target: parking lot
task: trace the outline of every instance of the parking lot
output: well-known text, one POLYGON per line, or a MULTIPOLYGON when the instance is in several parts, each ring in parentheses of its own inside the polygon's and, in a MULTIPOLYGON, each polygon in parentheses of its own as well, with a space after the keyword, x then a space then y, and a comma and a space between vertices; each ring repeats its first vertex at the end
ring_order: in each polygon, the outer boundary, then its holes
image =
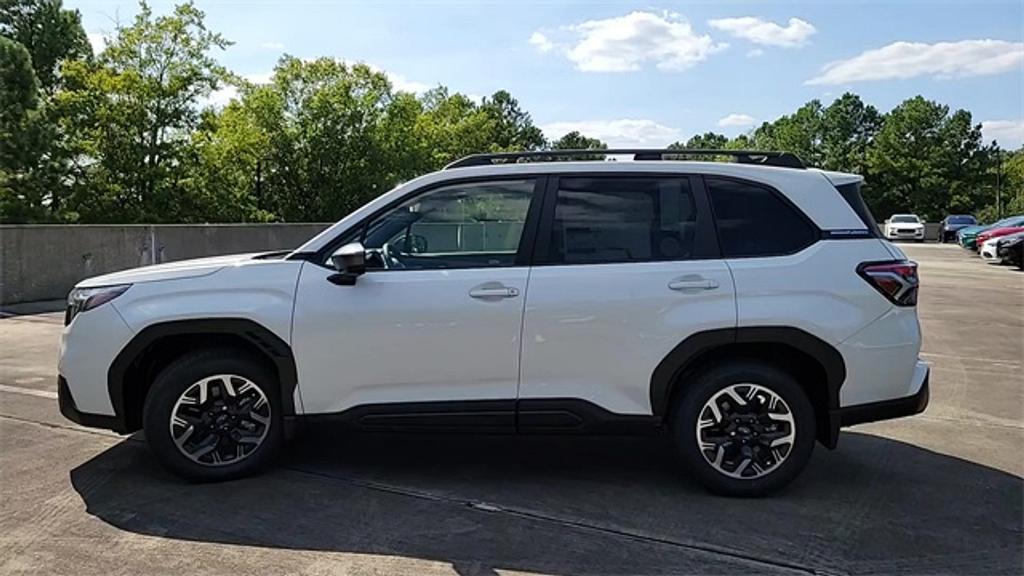
POLYGON ((904 245, 921 267, 920 317, 924 333, 923 358, 932 364, 932 400, 926 413, 909 419, 859 426, 844 432, 836 452, 817 447, 807 471, 783 493, 767 499, 741 500, 709 496, 677 470, 664 438, 477 437, 340 435, 317 429, 289 447, 281 465, 257 478, 216 485, 188 485, 161 470, 138 435, 128 438, 75 426, 58 415, 55 397, 57 343, 62 321, 59 311, 0 318, 0 573, 7 574, 446 574, 715 574, 719 573, 838 574, 1019 574, 1024 568, 1024 457, 1024 272, 990 265, 954 245, 904 245))

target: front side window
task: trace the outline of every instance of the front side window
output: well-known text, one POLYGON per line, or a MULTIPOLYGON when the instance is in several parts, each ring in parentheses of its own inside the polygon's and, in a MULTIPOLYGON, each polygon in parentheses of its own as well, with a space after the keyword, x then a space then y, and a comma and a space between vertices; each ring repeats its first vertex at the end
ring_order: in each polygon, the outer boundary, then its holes
POLYGON ((367 253, 367 269, 438 269, 514 266, 529 206, 534 193, 535 183, 532 179, 462 183, 433 189, 405 202, 366 225, 362 241, 367 253))
POLYGON ((753 257, 791 254, 799 251, 815 242, 820 234, 799 213, 768 188, 749 182, 719 178, 706 178, 722 252, 725 257, 753 257))
POLYGON ((557 264, 591 264, 675 260, 692 258, 696 226, 696 210, 688 179, 683 177, 562 177, 559 182, 549 249, 549 262, 557 264))

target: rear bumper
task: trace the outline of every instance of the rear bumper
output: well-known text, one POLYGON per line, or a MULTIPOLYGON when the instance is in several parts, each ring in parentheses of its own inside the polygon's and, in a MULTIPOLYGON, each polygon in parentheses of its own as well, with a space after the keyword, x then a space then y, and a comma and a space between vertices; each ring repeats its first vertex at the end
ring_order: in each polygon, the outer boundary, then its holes
POLYGON ((833 448, 837 445, 840 428, 866 423, 887 420, 910 416, 923 412, 929 404, 930 394, 929 384, 930 370, 926 364, 920 363, 920 372, 923 376, 917 391, 909 396, 864 404, 844 407, 829 411, 829 432, 821 441, 829 448, 833 448))
POLYGON ((107 429, 122 434, 127 434, 126 426, 123 421, 115 416, 84 413, 79 410, 70 391, 67 381, 63 376, 58 376, 58 402, 60 411, 63 416, 74 423, 87 427, 107 429))

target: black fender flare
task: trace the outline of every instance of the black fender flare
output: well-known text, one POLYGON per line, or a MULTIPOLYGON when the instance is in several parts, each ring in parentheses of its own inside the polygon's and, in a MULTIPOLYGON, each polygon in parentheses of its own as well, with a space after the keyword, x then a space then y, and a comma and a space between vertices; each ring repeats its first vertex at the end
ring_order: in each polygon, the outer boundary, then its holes
POLYGON ((294 393, 297 385, 297 368, 291 348, 286 342, 264 326, 252 320, 241 318, 216 318, 212 319, 188 319, 163 322, 149 325, 135 335, 119 353, 108 369, 108 391, 116 419, 122 432, 130 432, 124 402, 125 376, 131 366, 150 345, 158 340, 169 336, 223 334, 228 334, 241 337, 265 354, 268 360, 272 362, 278 372, 282 407, 285 418, 295 415, 294 393))
POLYGON ((799 328, 779 326, 760 326, 717 329, 700 332, 689 336, 669 352, 652 373, 650 385, 650 398, 653 415, 663 418, 667 415, 674 386, 682 374, 703 356, 717 348, 734 344, 782 344, 800 351, 820 362, 826 374, 828 410, 839 409, 839 391, 846 378, 846 368, 842 355, 834 347, 817 337, 799 328))

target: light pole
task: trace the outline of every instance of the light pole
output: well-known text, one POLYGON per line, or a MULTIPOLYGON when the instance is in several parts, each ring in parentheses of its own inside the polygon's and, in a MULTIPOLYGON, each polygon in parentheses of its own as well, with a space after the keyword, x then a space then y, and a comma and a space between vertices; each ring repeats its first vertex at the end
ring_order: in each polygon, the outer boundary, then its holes
POLYGON ((996 151, 997 163, 996 184, 997 218, 1001 219, 1003 215, 1002 213, 1001 194, 1001 149, 997 147, 996 151))

